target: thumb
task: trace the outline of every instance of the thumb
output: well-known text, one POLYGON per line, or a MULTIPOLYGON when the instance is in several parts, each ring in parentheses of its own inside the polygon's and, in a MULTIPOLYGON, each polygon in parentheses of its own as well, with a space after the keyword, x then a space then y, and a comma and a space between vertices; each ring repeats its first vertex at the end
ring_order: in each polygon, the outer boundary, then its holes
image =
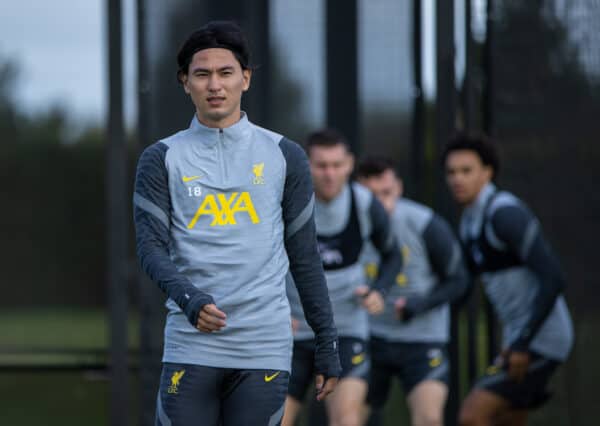
POLYGON ((406 298, 402 297, 399 297, 394 303, 394 308, 397 310, 403 310, 406 305, 406 298))
POLYGON ((208 304, 210 305, 205 305, 205 306, 204 310, 211 315, 215 316, 221 319, 226 319, 226 314, 222 311, 217 308, 215 304, 208 304))
POLYGON ((315 386, 318 392, 319 392, 322 390, 324 383, 324 376, 321 374, 317 375, 316 374, 315 382, 315 386))

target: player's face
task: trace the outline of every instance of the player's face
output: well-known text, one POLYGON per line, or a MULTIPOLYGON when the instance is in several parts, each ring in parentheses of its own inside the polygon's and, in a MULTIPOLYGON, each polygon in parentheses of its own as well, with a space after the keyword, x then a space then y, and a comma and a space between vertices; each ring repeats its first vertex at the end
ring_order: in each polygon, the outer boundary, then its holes
POLYGON ((342 144, 324 147, 322 146, 314 146, 310 148, 309 157, 311 170, 316 196, 323 201, 330 201, 340 193, 347 182, 352 171, 354 162, 352 154, 347 151, 346 147, 342 144))
POLYGON ((380 175, 367 178, 361 178, 360 182, 372 191, 377 198, 382 204, 388 213, 391 214, 394 210, 397 199, 401 196, 403 187, 402 182, 395 174, 393 171, 388 169, 380 175))
POLYGON ((474 151, 468 150, 458 150, 450 153, 447 157, 445 166, 446 168, 446 179, 450 190, 455 200, 462 205, 468 205, 475 201, 481 190, 492 179, 492 168, 483 164, 478 156, 474 151))
POLYGON ((189 94, 195 106, 198 119, 201 123, 209 127, 224 128, 233 125, 240 119, 242 93, 249 89, 251 75, 251 71, 242 69, 238 61, 230 50, 221 48, 209 48, 195 53, 189 66, 188 73, 182 76, 182 80, 185 92, 189 94))

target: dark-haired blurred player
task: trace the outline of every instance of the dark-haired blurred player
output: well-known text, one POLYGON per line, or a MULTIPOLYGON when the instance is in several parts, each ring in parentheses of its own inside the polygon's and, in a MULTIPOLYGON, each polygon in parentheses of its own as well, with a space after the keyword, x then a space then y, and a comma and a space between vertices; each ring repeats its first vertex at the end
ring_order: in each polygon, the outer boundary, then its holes
MULTIPOLYGON (((330 129, 315 132, 308 137, 307 148, 315 190, 315 218, 319 248, 333 309, 334 317, 339 336, 342 373, 335 392, 325 400, 330 426, 359 426, 362 422, 370 363, 367 342, 369 330, 368 313, 380 314, 384 307, 382 295, 386 293, 401 268, 401 256, 389 227, 389 220, 385 210, 369 190, 359 184, 348 182, 353 168, 353 158, 345 138, 338 132, 330 129), (381 275, 369 288, 361 259, 363 250, 370 242, 381 257, 381 275)), ((294 287, 289 287, 288 295, 293 315, 297 323, 294 341, 292 369, 283 426, 292 426, 312 377, 314 338, 313 333, 307 325, 294 287)))
POLYGON ((485 138, 461 134, 448 143, 443 153, 447 183, 456 202, 463 208, 460 225, 460 234, 473 272, 481 275, 486 293, 503 327, 503 349, 494 365, 488 368, 487 374, 476 383, 461 407, 460 420, 461 425, 489 425, 493 424, 526 425, 527 411, 542 404, 547 398, 547 383, 554 371, 569 355, 573 342, 573 331, 569 312, 562 294, 566 282, 559 262, 543 234, 540 222, 527 206, 510 192, 499 190, 493 182, 499 171, 499 160, 494 146, 485 138))
MULTIPOLYGON (((369 425, 382 425, 381 416, 394 376, 401 382, 410 411, 413 425, 426 426, 442 425, 449 377, 449 362, 446 355, 446 346, 449 339, 449 304, 460 298, 468 287, 468 275, 463 259, 460 245, 448 223, 429 208, 406 198, 402 197, 403 187, 401 179, 397 176, 394 165, 384 158, 370 157, 361 162, 357 171, 358 180, 374 192, 389 214, 391 229, 404 255, 404 272, 397 277, 396 283, 386 296, 386 308, 382 315, 370 317, 372 365, 368 396, 371 413, 369 425)), ((378 258, 370 251, 365 260, 368 274, 375 277, 378 258)))
POLYGON ((137 252, 143 268, 168 296, 163 367, 157 405, 156 425, 204 425, 209 426, 278 425, 282 417, 289 378, 292 344, 289 303, 286 297, 285 278, 289 270, 294 277, 306 317, 315 335, 314 372, 317 376, 317 398, 322 399, 333 390, 340 372, 337 337, 316 239, 313 210, 313 193, 308 162, 301 147, 280 135, 252 124, 241 110, 242 93, 249 88, 252 71, 245 37, 236 23, 212 21, 189 36, 178 54, 178 79, 197 109, 189 128, 147 147, 138 162, 134 197, 137 252))

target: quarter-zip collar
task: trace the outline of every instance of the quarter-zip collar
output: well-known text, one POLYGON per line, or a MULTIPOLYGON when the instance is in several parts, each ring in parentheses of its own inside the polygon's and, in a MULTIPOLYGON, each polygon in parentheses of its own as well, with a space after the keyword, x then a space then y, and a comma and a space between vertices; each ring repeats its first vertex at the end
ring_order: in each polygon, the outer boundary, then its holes
POLYGON ((240 120, 231 126, 223 129, 208 127, 199 122, 199 121, 195 113, 192 119, 189 129, 200 137, 201 142, 209 146, 214 146, 220 141, 225 144, 243 143, 250 140, 251 130, 252 127, 249 121, 246 113, 242 110, 240 120))

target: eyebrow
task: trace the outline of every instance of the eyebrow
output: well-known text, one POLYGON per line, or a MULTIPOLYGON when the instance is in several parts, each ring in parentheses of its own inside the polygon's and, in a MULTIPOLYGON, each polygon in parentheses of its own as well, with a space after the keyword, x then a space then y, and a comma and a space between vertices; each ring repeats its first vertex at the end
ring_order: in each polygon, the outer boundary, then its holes
MULTIPOLYGON (((225 65, 215 70, 218 72, 220 72, 228 70, 233 70, 235 66, 231 65, 225 65)), ((197 67, 192 70, 192 73, 199 72, 206 72, 210 73, 212 70, 208 68, 198 67, 197 67)))

